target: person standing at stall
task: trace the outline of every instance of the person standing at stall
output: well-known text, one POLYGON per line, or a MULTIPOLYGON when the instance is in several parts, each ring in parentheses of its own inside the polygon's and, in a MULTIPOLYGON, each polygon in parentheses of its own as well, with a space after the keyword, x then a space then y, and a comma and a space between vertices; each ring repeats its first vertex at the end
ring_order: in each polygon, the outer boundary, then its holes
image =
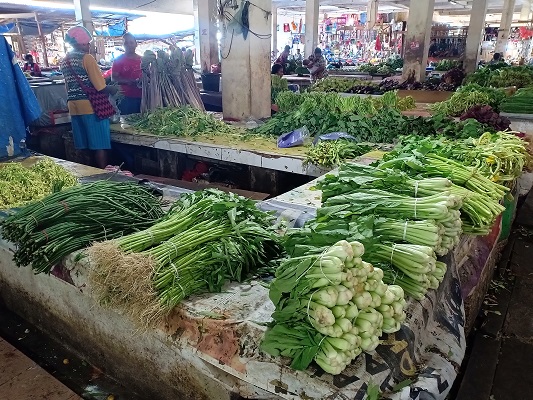
POLYGON ((30 53, 25 56, 25 61, 26 61, 23 67, 23 72, 29 72, 31 76, 37 77, 41 77, 42 75, 39 65, 35 62, 34 61, 33 57, 30 53))
POLYGON ((322 54, 322 50, 317 47, 314 51, 313 55, 312 55, 306 60, 304 60, 304 65, 310 72, 311 78, 311 82, 316 82, 316 81, 324 78, 328 75, 326 67, 328 66, 326 60, 322 54))
POLYGON ((79 150, 89 149, 94 152, 97 167, 104 169, 107 165, 107 151, 111 149, 110 128, 109 118, 114 114, 114 109, 109 100, 109 95, 115 95, 118 91, 117 87, 106 85, 100 69, 95 59, 89 53, 92 36, 88 30, 80 26, 76 26, 68 29, 65 39, 73 48, 60 63, 60 67, 65 79, 67 90, 68 107, 71 116, 73 137, 75 148, 79 150))
POLYGON ((126 33, 123 37, 123 42, 125 50, 125 54, 121 55, 113 62, 112 69, 112 80, 120 85, 124 98, 120 101, 118 105, 121 115, 128 115, 140 112, 142 93, 142 89, 138 86, 142 77, 141 62, 141 56, 136 54, 137 42, 134 36, 130 33, 126 33))
POLYGON ((275 64, 278 64, 283 66, 283 69, 285 73, 287 68, 291 47, 288 45, 286 45, 283 51, 275 62, 275 64))

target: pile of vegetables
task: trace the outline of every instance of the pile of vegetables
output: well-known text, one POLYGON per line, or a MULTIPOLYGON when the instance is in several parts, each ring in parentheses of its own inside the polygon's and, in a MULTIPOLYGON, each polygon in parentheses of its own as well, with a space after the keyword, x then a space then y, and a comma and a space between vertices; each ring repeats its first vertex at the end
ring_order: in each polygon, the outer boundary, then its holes
POLYGON ((472 107, 478 105, 488 105, 495 109, 497 109, 506 96, 504 91, 500 89, 482 87, 475 84, 470 84, 461 87, 453 94, 451 98, 445 101, 436 103, 431 106, 430 110, 435 113, 440 113, 447 116, 459 116, 464 113, 472 107))
POLYGON ((227 135, 237 135, 242 134, 244 130, 229 125, 216 118, 212 115, 187 105, 175 108, 160 108, 144 114, 136 115, 131 116, 128 120, 130 124, 140 131, 160 136, 196 136, 200 134, 227 135))
POLYGON ((522 114, 533 114, 533 88, 522 88, 517 91, 514 95, 506 99, 501 103, 500 108, 502 112, 522 114))
POLYGON ((406 303, 402 287, 382 283, 383 271, 362 260, 365 250, 361 243, 342 240, 330 247, 306 249, 303 253, 296 251, 277 268, 275 279, 270 286, 269 296, 276 308, 272 316, 274 321, 267 331, 261 344, 261 349, 271 355, 292 358, 291 369, 304 370, 314 361, 326 372, 335 375, 339 374, 358 356, 364 351, 371 352, 378 346, 382 332, 391 333, 398 331, 406 316, 404 309, 406 303))
POLYGON ((310 90, 317 92, 333 92, 346 93, 350 91, 354 86, 363 84, 365 81, 360 81, 348 78, 342 78, 328 77, 318 81, 311 86, 310 90))
POLYGON ((401 100, 395 92, 388 93, 377 99, 356 97, 342 97, 335 93, 323 93, 317 92, 297 94, 285 92, 279 95, 276 100, 280 112, 253 131, 256 133, 271 136, 278 136, 306 126, 312 135, 336 132, 345 132, 355 137, 358 142, 371 142, 375 143, 390 142, 397 136, 394 129, 402 119, 401 109, 412 106, 414 102, 412 99, 401 100))
POLYGON ((94 183, 75 186, 50 195, 26 206, 2 222, 2 234, 3 238, 16 244, 17 248, 13 258, 17 266, 31 266, 36 273, 49 273, 51 269, 66 256, 87 246, 94 242, 116 238, 148 227, 164 215, 159 200, 143 187, 136 184, 100 181, 94 183))
POLYGON ((316 144, 306 150, 305 164, 312 164, 327 168, 339 165, 342 161, 353 159, 369 152, 372 148, 371 144, 358 143, 348 139, 340 139, 336 140, 328 140, 320 141, 316 144))
POLYGON ((0 209, 6 209, 21 206, 35 200, 38 200, 56 191, 73 186, 78 184, 77 178, 50 158, 45 158, 28 168, 17 162, 11 162, 0 165, 0 209))
POLYGON ((203 111, 205 110, 194 76, 192 68, 193 64, 193 54, 191 50, 187 50, 185 56, 180 48, 172 48, 170 56, 162 49, 156 53, 149 50, 145 51, 141 61, 142 77, 141 83, 142 87, 141 112, 143 113, 163 107, 178 107, 182 105, 189 105, 203 111))
MULTIPOLYGON (((480 123, 491 128, 496 131, 505 131, 510 128, 511 122, 507 117, 502 116, 494 110, 491 106, 487 105, 477 105, 472 107, 460 116, 461 121, 469 119, 474 119, 480 123)), ((500 108, 502 105, 500 103, 500 108)))
POLYGON ((288 88, 288 81, 278 75, 271 75, 271 100, 272 104, 275 104, 276 97, 282 92, 290 90, 288 88))
POLYGON ((322 207, 318 209, 316 218, 308 221, 302 229, 290 231, 285 240, 290 255, 292 247, 303 251, 309 246, 325 246, 343 238, 350 241, 359 240, 366 248, 366 260, 385 271, 384 283, 400 285, 410 297, 420 299, 431 289, 436 289, 443 280, 446 267, 436 261, 437 254, 446 255, 458 242, 462 232, 459 208, 463 205, 461 197, 452 193, 452 183, 446 178, 412 179, 406 174, 393 170, 385 170, 354 164, 344 164, 337 175, 327 175, 316 187, 322 191, 322 207))
POLYGON ((488 65, 468 75, 465 79, 465 84, 476 84, 487 87, 491 86, 498 88, 504 88, 513 86, 521 88, 533 85, 533 68, 530 66, 510 66, 503 62, 501 63, 488 65))
POLYGON ((253 201, 234 194, 210 189, 190 194, 182 195, 161 221, 143 230, 110 242, 97 243, 88 250, 94 265, 94 271, 91 277, 98 298, 106 304, 120 308, 144 325, 169 311, 190 295, 205 292, 219 292, 227 281, 241 282, 260 267, 267 267, 282 254, 271 215, 259 210, 253 201))
POLYGON ((425 153, 432 152, 459 162, 465 165, 473 167, 487 178, 494 182, 503 184, 514 181, 529 164, 531 158, 527 150, 527 143, 512 132, 498 132, 494 133, 486 132, 478 138, 473 138, 462 140, 450 140, 442 137, 432 138, 423 138, 415 135, 404 137, 394 150, 397 155, 413 152, 425 153))
POLYGON ((406 118, 402 124, 398 126, 397 131, 399 135, 410 135, 434 137, 438 135, 457 139, 474 138, 478 138, 486 132, 491 132, 495 129, 479 122, 475 119, 471 118, 466 119, 457 122, 452 119, 441 114, 436 114, 429 117, 412 117, 406 118))
POLYGON ((435 66, 435 70, 438 71, 450 71, 450 70, 458 68, 460 64, 458 60, 451 60, 446 59, 439 61, 435 66))

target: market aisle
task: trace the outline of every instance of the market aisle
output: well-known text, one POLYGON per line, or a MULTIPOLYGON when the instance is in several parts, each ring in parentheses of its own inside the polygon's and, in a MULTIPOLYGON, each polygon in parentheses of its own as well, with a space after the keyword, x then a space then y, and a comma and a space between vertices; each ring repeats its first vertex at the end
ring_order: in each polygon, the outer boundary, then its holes
POLYGON ((26 356, 0 337, 0 399, 13 400, 73 400, 81 398, 26 356))
POLYGON ((533 371, 531 367, 533 358, 533 277, 533 192, 531 192, 518 213, 513 232, 504 251, 483 308, 482 321, 473 340, 472 350, 456 400, 513 400, 533 398, 533 371))

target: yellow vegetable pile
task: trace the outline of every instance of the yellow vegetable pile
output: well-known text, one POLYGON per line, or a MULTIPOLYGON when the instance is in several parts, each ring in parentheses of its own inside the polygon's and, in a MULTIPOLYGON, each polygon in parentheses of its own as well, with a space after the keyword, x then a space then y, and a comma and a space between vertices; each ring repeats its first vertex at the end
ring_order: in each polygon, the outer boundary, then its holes
POLYGON ((77 178, 68 171, 49 158, 44 158, 28 169, 17 162, 0 164, 0 209, 6 209, 20 206, 35 200, 38 200, 54 192, 63 188, 74 186, 78 183, 77 178))

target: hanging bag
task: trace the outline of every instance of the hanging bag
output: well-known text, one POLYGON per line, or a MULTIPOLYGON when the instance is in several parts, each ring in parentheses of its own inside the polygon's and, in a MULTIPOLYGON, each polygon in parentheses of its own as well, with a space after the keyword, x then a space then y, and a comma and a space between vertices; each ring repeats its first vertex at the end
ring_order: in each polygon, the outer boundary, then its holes
POLYGON ((94 87, 90 87, 84 84, 79 76, 75 72, 71 64, 69 59, 67 59, 66 63, 81 89, 87 96, 95 114, 101 120, 109 118, 115 114, 115 109, 109 100, 109 95, 97 91, 94 87))

